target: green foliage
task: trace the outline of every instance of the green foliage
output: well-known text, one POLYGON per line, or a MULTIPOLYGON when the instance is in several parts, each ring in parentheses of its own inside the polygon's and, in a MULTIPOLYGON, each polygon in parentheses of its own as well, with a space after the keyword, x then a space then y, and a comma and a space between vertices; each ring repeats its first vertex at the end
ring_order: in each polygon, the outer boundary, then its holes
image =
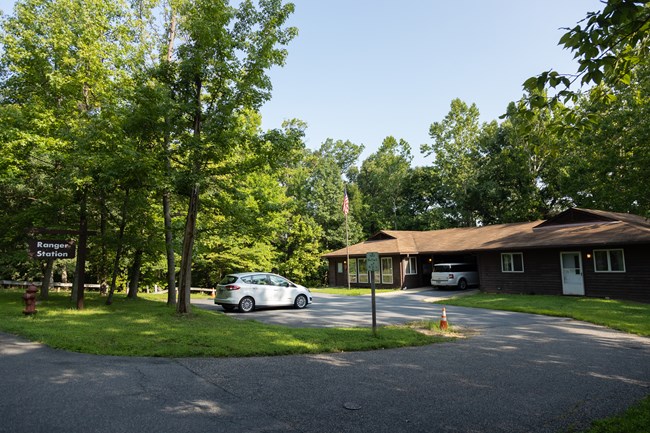
MULTIPOLYGON (((591 92, 594 97, 604 102, 616 99, 610 89, 628 86, 631 82, 637 65, 646 58, 650 44, 648 36, 650 29, 650 6, 646 1, 630 0, 608 0, 600 12, 589 12, 584 20, 564 34, 558 43, 573 52, 579 66, 576 75, 563 75, 551 70, 525 80, 524 87, 534 95, 539 95, 548 85, 552 88, 560 88, 554 100, 562 99, 576 101, 579 97, 579 92, 570 90, 570 86, 579 79, 582 86, 592 84, 596 86, 591 92)), ((532 106, 540 107, 547 103, 545 98, 534 97, 529 100, 532 106)))
POLYGON ((363 210, 364 231, 367 237, 383 229, 403 229, 402 221, 405 202, 403 196, 412 158, 410 145, 403 140, 398 141, 393 137, 386 137, 377 151, 368 157, 362 164, 357 179, 359 190, 363 196, 364 205, 363 210))
POLYGON ((648 120, 650 113, 650 61, 646 59, 637 69, 635 82, 617 92, 617 101, 606 103, 596 99, 583 100, 575 110, 580 117, 590 117, 589 123, 583 127, 580 135, 575 138, 574 144, 566 156, 566 170, 561 180, 564 191, 571 196, 577 205, 650 216, 650 192, 645 185, 650 177, 650 127, 648 120))
POLYGON ((484 126, 479 141, 480 165, 477 176, 477 183, 473 192, 478 215, 484 224, 527 221, 545 218, 566 208, 569 204, 562 194, 559 185, 568 147, 566 138, 561 125, 566 111, 560 106, 521 110, 525 103, 525 98, 516 104, 511 102, 506 115, 506 120, 498 125, 494 122, 484 126))
MULTIPOLYGON (((542 219, 571 205, 650 215, 648 130, 650 77, 648 62, 648 5, 640 1, 612 0, 566 33, 560 43, 575 53, 581 67, 575 77, 549 71, 525 81, 525 98, 510 105, 501 123, 480 123, 478 107, 453 99, 448 115, 429 126, 432 142, 421 146, 422 153, 436 157, 431 167, 413 167, 410 144, 388 136, 377 151, 361 162, 362 145, 328 138, 316 151, 304 148, 305 123, 294 119, 277 129, 263 132, 257 108, 270 97, 269 68, 283 64, 296 29, 285 25, 294 7, 279 0, 247 1, 143 1, 19 0, 14 15, 0 19, 0 144, 0 214, 5 230, 0 231, 0 274, 4 278, 41 279, 43 264, 27 258, 28 230, 33 227, 77 228, 82 203, 87 207, 90 229, 99 232, 90 239, 89 269, 91 280, 105 281, 115 262, 123 282, 138 250, 143 252, 143 282, 164 282, 166 245, 174 258, 184 257, 184 275, 193 272, 192 285, 212 286, 224 273, 247 270, 276 270, 301 283, 323 284, 326 271, 320 254, 346 246, 346 219, 341 209, 344 188, 349 193, 349 244, 353 244, 382 229, 419 230, 542 219), (172 240, 165 244, 162 196, 170 203, 172 240), (575 82, 598 85, 581 97, 568 87, 575 82)), ((56 280, 63 278, 63 263, 55 265, 56 280)))
MULTIPOLYGON (((343 177, 351 168, 352 162, 356 161, 363 148, 347 141, 335 141, 327 140, 319 150, 312 152, 306 151, 302 166, 292 173, 292 178, 288 180, 288 189, 290 196, 296 200, 295 206, 295 212, 309 217, 322 229, 319 241, 322 249, 327 252, 346 246, 346 236, 345 217, 342 208, 345 186, 343 177)), ((359 198, 355 184, 349 184, 347 189, 350 202, 350 211, 348 215, 349 236, 350 244, 356 243, 363 239, 363 235, 359 220, 363 218, 359 198)))
POLYGON ((650 396, 647 396, 638 403, 629 408, 623 413, 613 417, 593 422, 591 428, 582 433, 642 433, 650 431, 650 396))
POLYGON ((431 230, 452 227, 458 223, 454 220, 448 218, 442 206, 445 202, 445 198, 440 186, 442 182, 438 173, 433 167, 417 167, 410 169, 404 182, 403 195, 403 204, 401 225, 402 229, 409 230, 431 230))
MULTIPOLYGON (((91 217, 100 213, 100 201, 109 199, 104 192, 123 187, 133 187, 133 182, 144 188, 142 177, 132 177, 126 170, 141 170, 145 159, 121 131, 120 106, 130 87, 129 75, 133 43, 130 11, 123 2, 62 0, 54 1, 27 0, 16 3, 15 15, 3 19, 0 40, 2 45, 0 105, 9 126, 9 133, 1 137, 6 157, 0 176, 1 187, 11 201, 3 211, 11 212, 11 229, 15 237, 2 243, 9 250, 25 250, 26 232, 30 227, 73 228, 79 223, 78 206, 90 196, 89 210, 91 217)), ((14 270, 25 266, 10 258, 14 270)))
POLYGON ((446 217, 454 221, 461 226, 476 226, 476 215, 473 209, 473 202, 470 191, 476 187, 478 152, 478 142, 482 128, 479 123, 479 111, 475 104, 469 106, 458 98, 451 101, 450 111, 441 122, 434 122, 430 128, 430 135, 433 140, 433 144, 423 144, 420 151, 426 156, 435 155, 433 167, 436 176, 439 182, 434 186, 438 188, 439 206, 446 217))
POLYGON ((279 261, 278 272, 283 275, 300 284, 309 286, 320 285, 324 283, 322 274, 326 272, 326 268, 323 273, 323 264, 319 256, 322 253, 319 240, 322 238, 322 228, 311 218, 298 215, 292 215, 289 219, 286 234, 279 248, 283 255, 279 261))

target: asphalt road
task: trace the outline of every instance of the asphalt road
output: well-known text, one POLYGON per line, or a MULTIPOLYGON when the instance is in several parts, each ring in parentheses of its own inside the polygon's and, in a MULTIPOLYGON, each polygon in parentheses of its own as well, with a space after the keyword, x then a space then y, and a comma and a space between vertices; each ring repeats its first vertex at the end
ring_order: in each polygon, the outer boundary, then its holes
MULTIPOLYGON (((157 359, 95 356, 58 351, 0 333, 0 432, 303 432, 555 432, 584 429, 591 420, 614 414, 650 393, 650 340, 567 319, 448 306, 449 322, 479 330, 477 336, 459 341, 416 348, 319 355, 218 359, 157 359)), ((416 302, 419 295, 407 294, 390 297, 393 304, 416 302)), ((340 315, 346 313, 345 304, 355 305, 359 298, 334 299, 340 315)), ((273 316, 277 310, 241 315, 260 320, 263 314, 273 316)), ((314 312, 329 302, 320 301, 304 311, 314 312)), ((423 305, 424 316, 438 314, 431 306, 423 305)), ((378 313, 382 323, 394 314, 378 313)))
MULTIPOLYGON (((254 320, 267 323, 298 327, 370 327, 372 323, 371 296, 338 296, 320 293, 314 293, 314 303, 301 310, 290 308, 273 308, 259 309, 251 313, 225 312, 221 306, 215 305, 211 299, 194 299, 192 303, 203 308, 223 312, 233 318, 245 320, 254 320)), ((425 301, 440 301, 453 296, 472 294, 478 290, 455 291, 447 290, 416 290, 383 293, 376 296, 377 325, 398 324, 416 320, 440 320, 442 306, 429 303, 425 301)))

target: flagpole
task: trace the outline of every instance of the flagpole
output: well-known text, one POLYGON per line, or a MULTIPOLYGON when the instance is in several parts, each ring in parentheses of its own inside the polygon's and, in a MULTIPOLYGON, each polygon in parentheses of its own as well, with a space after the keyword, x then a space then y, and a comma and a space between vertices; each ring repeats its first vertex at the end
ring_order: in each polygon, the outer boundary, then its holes
POLYGON ((350 289, 350 277, 349 268, 350 264, 349 249, 349 230, 348 221, 349 205, 349 201, 347 193, 347 188, 344 188, 344 196, 342 209, 345 216, 346 234, 346 242, 347 266, 346 268, 348 289, 350 289))
POLYGON ((347 268, 346 273, 347 271, 347 277, 348 289, 352 288, 351 287, 350 284, 349 263, 350 265, 349 248, 349 238, 348 219, 347 212, 345 213, 346 229, 346 243, 347 263, 347 268))

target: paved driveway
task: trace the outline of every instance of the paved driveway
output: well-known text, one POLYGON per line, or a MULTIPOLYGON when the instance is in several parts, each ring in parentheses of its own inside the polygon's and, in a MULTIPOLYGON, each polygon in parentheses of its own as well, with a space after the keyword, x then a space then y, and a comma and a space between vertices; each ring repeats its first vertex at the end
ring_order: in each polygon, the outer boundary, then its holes
MULTIPOLYGON (((479 329, 479 335, 461 341, 414 348, 320 355, 221 359, 157 359, 95 356, 62 352, 0 333, 0 432, 253 432, 554 432, 583 429, 591 420, 612 415, 650 393, 650 340, 571 320, 523 314, 449 307, 450 322, 479 329)), ((407 302, 411 294, 392 299, 394 303, 407 302)))
MULTIPOLYGON (((256 320, 266 323, 300 327, 370 327, 372 323, 371 297, 369 295, 352 297, 325 294, 314 292, 314 303, 302 310, 287 308, 259 309, 251 313, 243 314, 236 311, 227 314, 232 318, 256 320)), ((472 294, 477 290, 461 291, 417 289, 384 293, 376 296, 377 321, 378 325, 393 324, 398 324, 416 320, 440 320, 441 312, 441 307, 424 301, 440 301, 453 296, 472 294)), ((191 301, 199 307, 224 312, 223 308, 214 304, 212 300, 205 299, 191 301)))

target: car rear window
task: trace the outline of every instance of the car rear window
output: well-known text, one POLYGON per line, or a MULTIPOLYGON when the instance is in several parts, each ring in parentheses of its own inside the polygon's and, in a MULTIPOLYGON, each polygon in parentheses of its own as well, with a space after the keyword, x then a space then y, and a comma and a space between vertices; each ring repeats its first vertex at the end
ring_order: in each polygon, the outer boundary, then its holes
POLYGON ((449 272, 450 270, 450 265, 434 265, 434 271, 432 272, 449 272))
POLYGON ((227 275, 221 280, 219 284, 224 285, 231 284, 237 281, 238 277, 233 275, 227 275))

